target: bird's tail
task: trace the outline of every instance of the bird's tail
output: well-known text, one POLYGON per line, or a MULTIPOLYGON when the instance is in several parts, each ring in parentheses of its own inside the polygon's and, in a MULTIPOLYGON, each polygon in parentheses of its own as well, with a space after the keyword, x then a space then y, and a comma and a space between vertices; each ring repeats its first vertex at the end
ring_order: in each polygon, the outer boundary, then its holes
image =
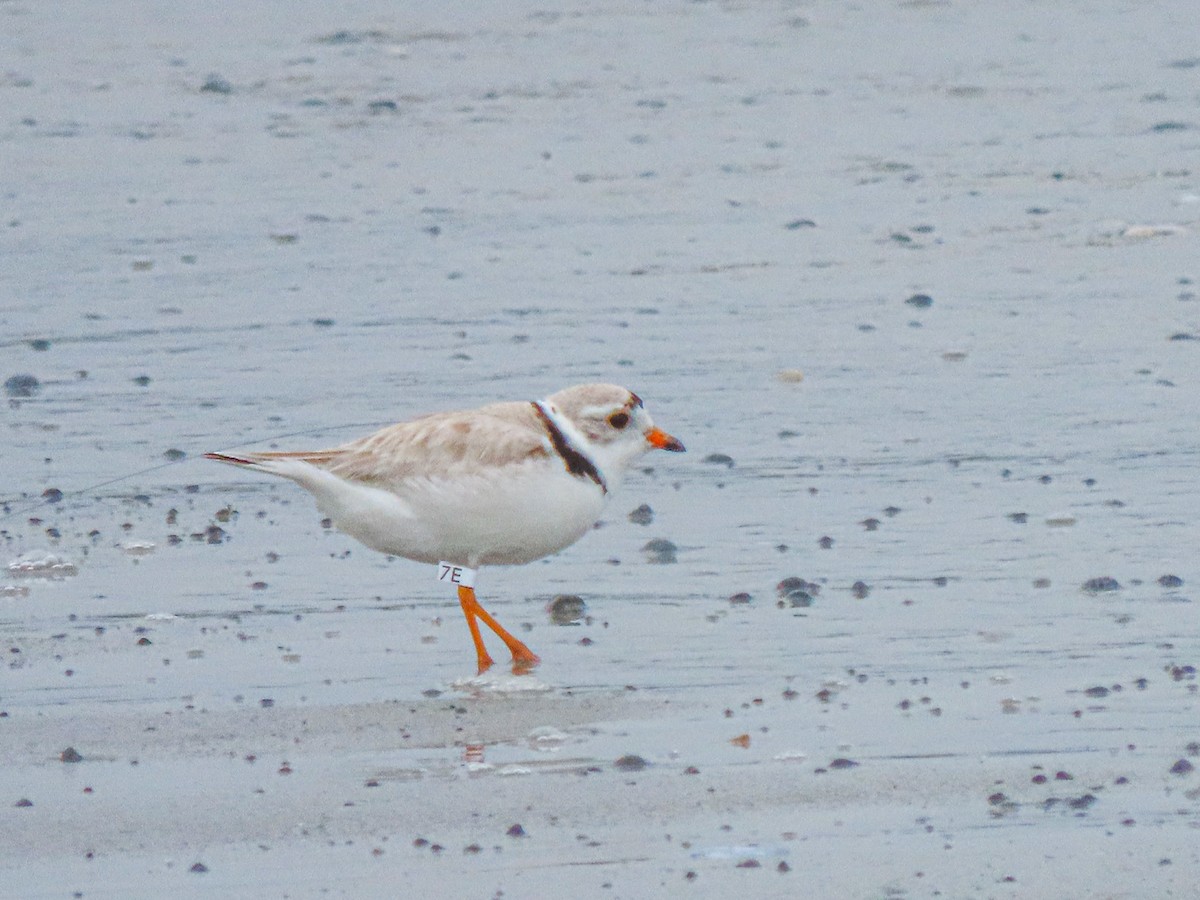
POLYGON ((289 452, 265 452, 236 455, 213 452, 205 453, 204 458, 243 468, 262 472, 304 482, 306 475, 313 472, 313 464, 318 463, 322 455, 322 451, 293 453, 289 452))

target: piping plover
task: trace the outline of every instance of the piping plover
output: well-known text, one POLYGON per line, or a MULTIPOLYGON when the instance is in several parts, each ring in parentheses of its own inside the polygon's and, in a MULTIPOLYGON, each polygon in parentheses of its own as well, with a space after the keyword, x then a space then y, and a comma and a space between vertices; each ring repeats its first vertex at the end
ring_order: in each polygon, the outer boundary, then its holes
POLYGON ((574 543, 593 526, 628 466, 648 450, 684 451, 683 443, 655 426, 636 393, 608 383, 569 387, 540 401, 495 403, 477 409, 433 414, 387 427, 373 434, 332 449, 294 452, 206 453, 206 458, 291 479, 314 495, 320 511, 340 529, 376 551, 439 566, 440 577, 455 584, 475 647, 480 674, 493 664, 477 627, 480 619, 496 633, 512 652, 514 672, 527 671, 539 658, 497 622, 475 599, 474 570, 482 566, 522 564, 550 555, 574 543))

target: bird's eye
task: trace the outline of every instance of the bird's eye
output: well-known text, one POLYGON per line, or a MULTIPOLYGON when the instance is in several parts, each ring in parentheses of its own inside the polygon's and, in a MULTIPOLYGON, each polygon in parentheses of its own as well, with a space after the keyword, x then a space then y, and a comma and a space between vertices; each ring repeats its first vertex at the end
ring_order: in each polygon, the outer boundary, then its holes
POLYGON ((619 430, 623 429, 629 424, 630 416, 625 411, 620 411, 612 414, 608 417, 608 423, 615 429, 619 430))

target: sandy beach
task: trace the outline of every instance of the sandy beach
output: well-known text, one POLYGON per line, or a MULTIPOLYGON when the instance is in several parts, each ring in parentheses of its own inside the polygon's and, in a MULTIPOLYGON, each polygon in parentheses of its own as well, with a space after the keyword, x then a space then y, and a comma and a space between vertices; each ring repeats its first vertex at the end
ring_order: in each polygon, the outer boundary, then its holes
POLYGON ((650 898, 1188 898, 1200 882, 1200 636, 1195 609, 1200 459, 1200 69, 1193 2, 600 3, 91 3, 0 2, 0 383, 0 634, 0 896, 18 898, 650 898), (627 384, 689 452, 648 456, 613 497, 595 532, 550 560, 481 572, 479 598, 542 657, 532 675, 480 675, 458 604, 428 566, 380 556, 327 527, 299 488, 199 459, 203 451, 326 447, 425 412, 536 397, 588 380, 627 384), (547 607, 560 594, 582 598, 584 617, 557 625, 547 607))

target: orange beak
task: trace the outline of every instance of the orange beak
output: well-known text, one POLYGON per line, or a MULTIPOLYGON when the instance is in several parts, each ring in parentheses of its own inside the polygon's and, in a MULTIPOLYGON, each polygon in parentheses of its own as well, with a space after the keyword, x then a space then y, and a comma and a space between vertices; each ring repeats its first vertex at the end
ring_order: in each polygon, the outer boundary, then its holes
POLYGON ((676 438, 657 428, 653 428, 645 434, 646 440, 652 447, 673 452, 684 452, 686 447, 676 438))

